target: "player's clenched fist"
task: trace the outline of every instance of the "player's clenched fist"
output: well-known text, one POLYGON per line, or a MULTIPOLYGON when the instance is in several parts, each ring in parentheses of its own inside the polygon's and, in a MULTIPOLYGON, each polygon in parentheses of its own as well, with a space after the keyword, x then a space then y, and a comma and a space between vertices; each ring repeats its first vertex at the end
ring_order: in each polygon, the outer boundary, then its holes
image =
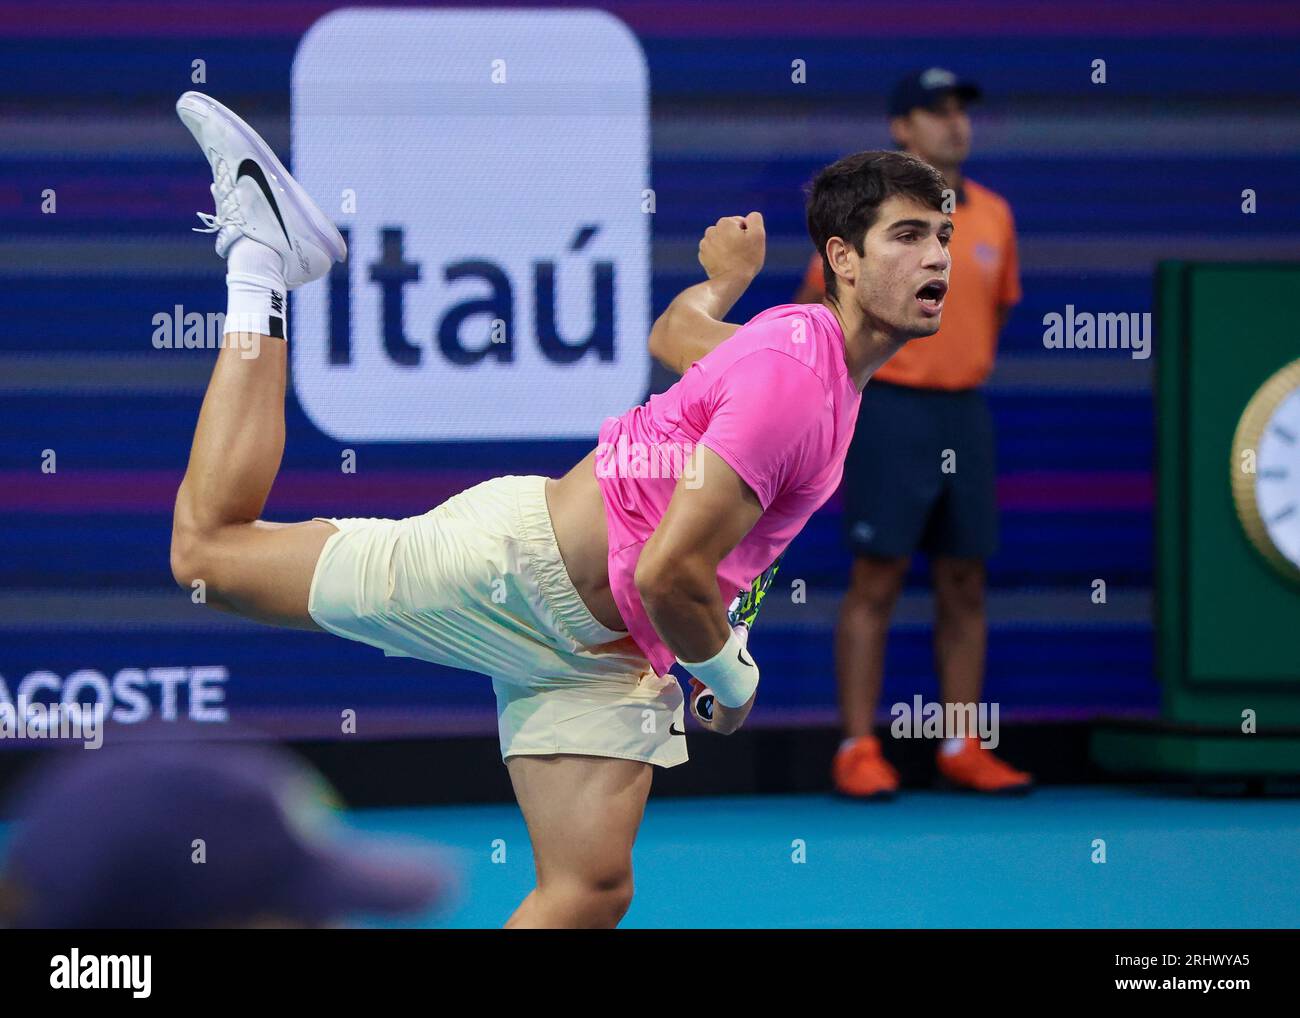
POLYGON ((708 730, 720 734, 731 734, 742 726, 752 708, 756 697, 758 678, 757 666, 747 652, 748 624, 740 623, 732 626, 732 635, 719 653, 708 661, 695 664, 682 663, 692 671, 690 705, 695 718, 708 730), (701 676, 707 676, 709 681, 727 693, 727 698, 737 705, 729 707, 719 700, 711 687, 701 676))
POLYGON ((711 278, 727 275, 743 276, 747 279, 753 279, 761 269, 765 258, 765 230, 762 214, 754 211, 743 217, 739 216, 724 217, 707 229, 699 245, 698 258, 707 275, 711 278))
POLYGON ((740 729, 749 715, 756 699, 757 689, 741 707, 727 707, 716 700, 711 690, 697 679, 690 677, 692 708, 699 697, 706 697, 711 702, 708 718, 701 717, 699 711, 695 711, 695 718, 705 730, 718 734, 729 735, 740 729))

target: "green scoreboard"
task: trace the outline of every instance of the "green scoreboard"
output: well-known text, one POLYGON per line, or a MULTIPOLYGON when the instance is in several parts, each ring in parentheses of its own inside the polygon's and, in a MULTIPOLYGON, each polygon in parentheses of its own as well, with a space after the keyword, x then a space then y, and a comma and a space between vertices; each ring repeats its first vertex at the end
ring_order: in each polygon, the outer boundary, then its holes
POLYGON ((1300 774, 1300 315, 1292 305, 1300 290, 1300 264, 1214 264, 1178 262, 1161 264, 1157 280, 1156 397, 1157 478, 1155 623, 1162 712, 1158 723, 1100 723, 1093 733, 1093 757, 1106 769, 1199 777, 1261 777, 1300 774))

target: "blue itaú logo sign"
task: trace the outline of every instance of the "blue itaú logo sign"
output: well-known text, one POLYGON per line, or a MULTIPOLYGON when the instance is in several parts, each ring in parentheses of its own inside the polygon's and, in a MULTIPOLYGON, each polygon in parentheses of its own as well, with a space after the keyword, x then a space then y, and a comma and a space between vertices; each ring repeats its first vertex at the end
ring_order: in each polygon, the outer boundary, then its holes
MULTIPOLYGON (((450 365, 471 365, 489 357, 506 364, 516 360, 516 300, 530 301, 536 341, 543 356, 555 364, 570 364, 590 355, 607 362, 615 359, 614 328, 615 262, 604 258, 590 261, 588 285, 590 307, 585 316, 592 324, 584 337, 562 337, 556 319, 556 260, 533 261, 526 291, 522 293, 502 265, 488 257, 470 257, 440 266, 442 280, 449 284, 468 280, 479 283, 481 296, 464 298, 442 309, 433 331, 433 346, 450 365)), ((386 226, 381 232, 381 256, 363 267, 358 277, 379 288, 379 334, 384 355, 395 365, 420 366, 430 345, 426 338, 414 339, 407 333, 404 288, 420 282, 427 267, 406 258, 403 228, 386 226)), ((334 265, 328 284, 328 355, 331 366, 352 364, 352 291, 354 271, 350 262, 334 265)), ((567 250, 578 253, 595 236, 600 227, 588 224, 576 230, 567 250)), ((353 242, 348 230, 343 230, 350 247, 353 242)))

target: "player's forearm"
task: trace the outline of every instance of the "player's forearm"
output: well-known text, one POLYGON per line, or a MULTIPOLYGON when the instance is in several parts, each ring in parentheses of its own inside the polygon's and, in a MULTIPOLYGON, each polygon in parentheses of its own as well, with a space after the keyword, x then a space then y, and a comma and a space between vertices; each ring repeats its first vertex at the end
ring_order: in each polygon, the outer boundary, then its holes
POLYGON ((744 626, 734 632, 727 619, 713 569, 689 569, 676 571, 656 584, 646 581, 638 584, 646 611, 660 636, 675 656, 724 709, 714 718, 716 730, 726 734, 739 728, 753 702, 759 680, 759 670, 753 659, 745 653, 744 626))
POLYGON ((680 302, 697 310, 709 318, 720 321, 727 315, 748 288, 754 277, 743 271, 731 271, 707 279, 686 289, 674 299, 674 303, 680 302))
POLYGON ((719 592, 715 573, 679 566, 670 570, 638 570, 636 583, 643 607, 662 640, 680 661, 702 661, 712 657, 731 635, 725 607, 719 592))
POLYGON ((733 334, 739 326, 721 321, 747 289, 753 278, 743 274, 729 274, 708 279, 681 292, 657 319, 651 331, 649 344, 652 355, 666 367, 683 374, 691 365, 733 334))

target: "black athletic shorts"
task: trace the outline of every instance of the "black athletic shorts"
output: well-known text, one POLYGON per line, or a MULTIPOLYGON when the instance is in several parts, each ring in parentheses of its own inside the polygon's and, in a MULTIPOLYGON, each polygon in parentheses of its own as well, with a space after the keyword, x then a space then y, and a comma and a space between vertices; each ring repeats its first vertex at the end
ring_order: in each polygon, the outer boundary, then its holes
POLYGON ((998 539, 995 450, 992 422, 984 394, 978 389, 955 391, 927 390, 871 381, 863 391, 856 429, 844 467, 845 534, 853 554, 886 557, 908 556, 919 550, 931 556, 989 559, 996 551, 998 539))

